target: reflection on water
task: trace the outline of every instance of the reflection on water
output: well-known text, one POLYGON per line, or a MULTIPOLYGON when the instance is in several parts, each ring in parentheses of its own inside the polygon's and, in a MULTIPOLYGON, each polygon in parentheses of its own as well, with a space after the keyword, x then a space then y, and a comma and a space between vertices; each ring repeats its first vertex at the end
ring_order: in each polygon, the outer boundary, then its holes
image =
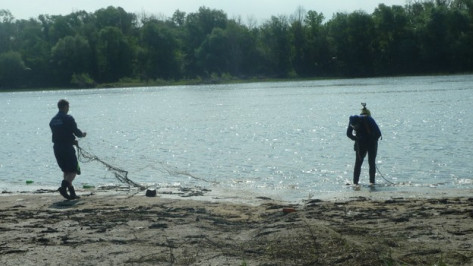
MULTIPOLYGON (((378 174, 376 192, 396 191, 400 192, 439 189, 473 188, 471 164, 472 141, 468 134, 472 120, 472 75, 457 76, 385 78, 216 85, 88 90, 0 93, 0 124, 3 143, 0 155, 0 189, 9 191, 56 187, 61 177, 53 156, 48 123, 56 111, 58 98, 67 98, 71 104, 71 113, 88 136, 80 142, 81 146, 113 165, 129 171, 128 177, 136 182, 164 187, 181 186, 200 186, 224 193, 236 190, 240 196, 266 195, 287 200, 304 199, 353 191, 347 184, 351 183, 354 159, 353 144, 345 135, 348 117, 359 112, 361 102, 366 102, 384 135, 379 145, 378 165, 383 177, 378 174), (26 179, 35 181, 26 187, 26 179)), ((116 182, 112 174, 99 164, 82 164, 83 175, 77 178, 76 184, 108 184, 116 182)), ((367 162, 362 169, 361 183, 368 183, 367 162)))

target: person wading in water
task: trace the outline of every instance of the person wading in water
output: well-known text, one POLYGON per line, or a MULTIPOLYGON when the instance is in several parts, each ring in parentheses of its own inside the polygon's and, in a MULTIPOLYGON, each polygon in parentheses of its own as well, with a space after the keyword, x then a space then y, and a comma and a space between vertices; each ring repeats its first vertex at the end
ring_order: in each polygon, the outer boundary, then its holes
POLYGON ((67 199, 76 199, 80 198, 76 194, 72 183, 76 176, 81 174, 80 169, 76 155, 76 152, 73 146, 78 144, 78 143, 75 137, 81 138, 86 136, 86 132, 83 132, 77 128, 77 124, 72 116, 67 114, 69 111, 69 101, 62 99, 57 104, 59 111, 52 119, 49 124, 52 132, 52 141, 54 144, 53 148, 55 157, 59 166, 63 173, 63 178, 61 186, 58 190, 63 197, 67 199), (68 189, 70 194, 66 193, 68 189))
POLYGON ((375 185, 376 165, 376 160, 378 144, 378 139, 382 137, 381 132, 375 120, 371 117, 371 113, 366 107, 366 103, 362 103, 363 108, 361 114, 350 116, 349 123, 346 134, 351 140, 355 141, 354 148, 356 155, 353 178, 353 183, 358 186, 359 179, 364 158, 368 153, 369 172, 370 184, 375 185), (353 133, 355 130, 355 136, 353 133))

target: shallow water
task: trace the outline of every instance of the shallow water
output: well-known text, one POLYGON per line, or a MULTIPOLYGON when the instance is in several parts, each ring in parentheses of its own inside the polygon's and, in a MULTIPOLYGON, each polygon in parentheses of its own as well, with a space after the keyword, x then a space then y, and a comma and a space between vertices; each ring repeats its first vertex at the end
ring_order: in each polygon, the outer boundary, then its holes
MULTIPOLYGON (((129 178, 136 182, 163 188, 182 187, 203 187, 223 196, 234 193, 238 197, 267 196, 289 201, 352 193, 351 182, 355 156, 352 142, 345 135, 349 115, 358 114, 361 107, 360 102, 366 102, 383 134, 378 153, 377 192, 414 194, 423 192, 462 191, 471 192, 473 187, 471 140, 469 132, 472 125, 473 75, 453 76, 355 79, 218 85, 112 89, 74 90, 0 93, 0 132, 2 139, 0 158, 0 190, 5 191, 25 191, 57 188, 61 177, 52 152, 51 134, 47 123, 57 111, 56 103, 61 98, 67 98, 71 104, 70 110, 80 128, 89 134, 79 142, 82 147, 112 165, 128 170, 129 178), (34 184, 26 185, 26 180, 33 180, 34 184)), ((91 184, 96 186, 116 183, 114 176, 98 163, 81 163, 83 174, 76 179, 76 185, 91 184)), ((362 169, 361 183, 368 183, 367 162, 362 169)))

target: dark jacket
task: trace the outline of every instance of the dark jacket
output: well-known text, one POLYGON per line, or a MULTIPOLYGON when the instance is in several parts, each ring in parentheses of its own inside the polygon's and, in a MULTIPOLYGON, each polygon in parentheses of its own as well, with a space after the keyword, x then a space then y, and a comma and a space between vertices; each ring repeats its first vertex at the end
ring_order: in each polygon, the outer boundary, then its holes
POLYGON ((363 145, 368 145, 373 142, 377 141, 381 136, 381 132, 378 126, 375 121, 371 116, 361 115, 355 115, 350 117, 349 124, 347 130, 347 137, 353 140, 358 142, 358 144, 363 145), (355 131, 357 135, 353 135, 353 131, 355 131))
POLYGON ((83 137, 84 135, 81 130, 77 129, 77 124, 72 116, 60 111, 52 118, 49 124, 52 132, 52 141, 54 144, 67 145, 73 145, 75 141, 75 136, 79 137, 83 137))

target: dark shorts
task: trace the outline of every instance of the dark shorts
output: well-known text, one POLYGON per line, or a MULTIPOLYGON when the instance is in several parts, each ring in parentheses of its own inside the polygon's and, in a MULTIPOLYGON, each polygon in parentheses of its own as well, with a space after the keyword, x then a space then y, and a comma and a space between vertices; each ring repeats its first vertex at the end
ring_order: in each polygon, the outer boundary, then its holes
POLYGON ((72 145, 59 145, 55 144, 54 147, 54 152, 56 159, 57 162, 61 170, 65 173, 75 173, 80 174, 80 169, 76 155, 76 151, 72 145))

